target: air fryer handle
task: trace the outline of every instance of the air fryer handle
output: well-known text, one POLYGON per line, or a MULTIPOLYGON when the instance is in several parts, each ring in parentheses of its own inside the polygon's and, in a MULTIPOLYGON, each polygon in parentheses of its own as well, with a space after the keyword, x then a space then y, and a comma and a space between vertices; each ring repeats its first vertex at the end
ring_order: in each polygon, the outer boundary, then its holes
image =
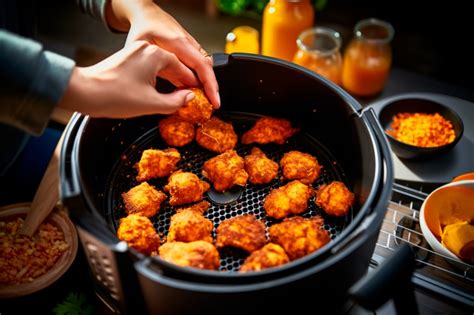
POLYGON ((375 311, 391 299, 393 299, 394 304, 397 314, 418 314, 418 310, 411 279, 415 266, 415 259, 411 248, 407 243, 402 243, 398 250, 379 267, 353 285, 349 291, 351 298, 358 304, 363 307, 372 311, 375 311))
POLYGON ((64 200, 72 200, 81 195, 81 191, 79 183, 77 180, 75 164, 73 157, 75 151, 74 147, 76 138, 80 130, 81 123, 84 118, 81 114, 75 113, 66 127, 64 134, 64 139, 61 151, 60 176, 61 181, 60 198, 64 203, 64 200))
POLYGON ((392 193, 392 189, 394 180, 394 169, 391 152, 386 137, 373 109, 369 108, 363 112, 363 116, 365 116, 372 128, 374 132, 378 142, 381 149, 382 158, 385 164, 385 170, 384 172, 385 178, 383 178, 384 182, 380 193, 378 203, 371 209, 378 209, 378 207, 386 207, 386 204, 381 204, 382 202, 385 203, 389 200, 392 193))

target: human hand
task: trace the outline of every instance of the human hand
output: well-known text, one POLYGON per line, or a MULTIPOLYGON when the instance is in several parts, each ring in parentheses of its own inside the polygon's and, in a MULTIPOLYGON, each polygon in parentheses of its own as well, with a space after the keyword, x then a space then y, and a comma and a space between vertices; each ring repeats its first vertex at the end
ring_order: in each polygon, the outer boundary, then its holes
POLYGON ((121 0, 110 2, 107 16, 107 20, 112 27, 122 31, 128 31, 126 46, 137 40, 145 40, 157 45, 166 50, 172 53, 185 65, 189 68, 185 73, 181 73, 179 76, 171 72, 162 74, 164 78, 168 80, 178 87, 185 86, 197 86, 201 83, 211 103, 217 108, 220 106, 220 99, 218 91, 218 86, 212 66, 213 66, 212 57, 204 51, 198 42, 171 16, 150 0, 139 0, 135 1, 121 0), (191 69, 197 74, 199 82, 191 70, 191 69))
POLYGON ((78 67, 74 68, 69 84, 61 101, 57 106, 80 112, 94 117, 125 118, 151 114, 170 114, 194 98, 194 93, 185 89, 168 94, 162 94, 156 91, 155 87, 157 75, 165 75, 169 73, 181 74, 188 70, 174 55, 146 41, 136 41, 102 61, 90 67, 78 67))

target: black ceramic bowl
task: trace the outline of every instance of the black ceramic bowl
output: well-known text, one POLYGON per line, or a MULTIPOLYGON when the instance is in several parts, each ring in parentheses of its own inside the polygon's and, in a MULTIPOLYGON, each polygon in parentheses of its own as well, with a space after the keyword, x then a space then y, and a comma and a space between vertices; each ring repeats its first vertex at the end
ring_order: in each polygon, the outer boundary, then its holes
POLYGON ((379 120, 382 127, 385 131, 390 129, 393 118, 396 114, 404 112, 413 113, 430 113, 428 114, 438 113, 452 123, 456 136, 455 140, 448 144, 441 146, 428 148, 415 146, 401 142, 389 134, 386 133, 393 151, 398 157, 405 159, 422 159, 433 158, 446 152, 453 148, 462 136, 464 130, 462 121, 458 114, 452 109, 446 106, 430 100, 414 98, 407 98, 405 99, 400 99, 386 104, 381 110, 379 114, 379 120))

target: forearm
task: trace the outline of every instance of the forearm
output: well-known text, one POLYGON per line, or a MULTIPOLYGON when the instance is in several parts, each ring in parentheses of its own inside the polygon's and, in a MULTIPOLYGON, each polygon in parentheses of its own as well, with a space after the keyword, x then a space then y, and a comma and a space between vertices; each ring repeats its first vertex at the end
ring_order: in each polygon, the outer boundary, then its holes
POLYGON ((15 126, 33 134, 40 134, 46 126, 52 111, 61 98, 68 84, 74 64, 72 60, 44 50, 41 44, 15 35, 0 29, 0 83, 0 121, 15 126))

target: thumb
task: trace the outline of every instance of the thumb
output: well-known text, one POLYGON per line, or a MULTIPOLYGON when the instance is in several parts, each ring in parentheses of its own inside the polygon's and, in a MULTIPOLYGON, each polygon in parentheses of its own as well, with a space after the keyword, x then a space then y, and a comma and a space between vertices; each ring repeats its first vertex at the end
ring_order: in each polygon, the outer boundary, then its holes
POLYGON ((161 113, 166 114, 170 114, 175 112, 181 107, 193 99, 194 99, 195 95, 192 91, 184 89, 180 89, 168 94, 158 94, 159 99, 157 103, 161 105, 161 113))

